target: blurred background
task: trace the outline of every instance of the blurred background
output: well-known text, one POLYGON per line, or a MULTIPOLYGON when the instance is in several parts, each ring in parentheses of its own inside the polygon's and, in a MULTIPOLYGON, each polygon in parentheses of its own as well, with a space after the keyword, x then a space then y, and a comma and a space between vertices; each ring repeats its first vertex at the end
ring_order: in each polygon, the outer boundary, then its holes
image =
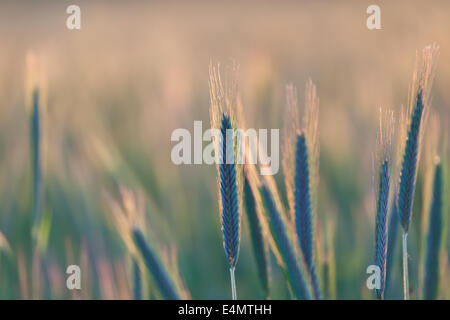
MULTIPOLYGON (((407 106, 416 55, 425 46, 436 42, 441 49, 432 95, 432 113, 438 114, 442 139, 448 134, 450 107, 450 25, 448 1, 376 1, 381 8, 382 30, 368 30, 366 9, 373 1, 261 1, 238 2, 220 1, 160 2, 128 1, 1 1, 0 8, 0 229, 10 246, 0 251, 0 299, 74 299, 131 299, 131 259, 111 219, 108 195, 118 199, 117 185, 124 185, 142 198, 148 236, 164 256, 175 256, 180 276, 193 299, 229 299, 230 295, 228 266, 223 250, 217 194, 215 167, 206 165, 175 166, 170 160, 172 130, 179 128, 193 129, 193 120, 202 120, 204 130, 209 127, 208 67, 211 61, 226 64, 232 60, 239 64, 239 88, 248 127, 257 128, 282 128, 285 108, 285 85, 291 81, 298 87, 299 103, 303 107, 305 84, 309 77, 316 83, 320 102, 320 179, 318 225, 332 224, 334 228, 333 246, 336 270, 336 299, 369 299, 373 295, 366 287, 366 267, 372 263, 374 251, 375 209, 372 182, 374 173, 372 161, 375 152, 380 107, 391 107, 399 120, 401 105, 407 106), (32 164, 30 150, 30 96, 27 86, 29 68, 39 69, 42 146, 42 215, 47 222, 45 248, 45 273, 34 267, 32 228, 32 164), (65 287, 66 267, 71 264, 82 266, 82 289, 74 293, 65 287), (81 30, 68 30, 66 7, 75 3, 81 7, 81 30)), ((423 196, 427 153, 423 152, 416 193, 410 243, 410 285, 414 293, 419 287, 419 261, 423 235, 422 219, 427 210, 423 196)), ((258 281, 246 218, 243 214, 241 251, 236 273, 238 297, 244 299, 263 299, 264 295, 258 281)), ((272 299, 290 298, 280 270, 272 258, 272 299)), ((400 249, 397 253, 387 298, 402 298, 400 249)), ((449 236, 445 240, 442 266, 447 272, 441 283, 440 298, 450 298, 449 267, 449 236)), ((283 172, 275 176, 284 199, 283 172)), ((435 127, 429 124, 424 139, 435 127)), ((447 166, 448 157, 440 154, 447 166)))

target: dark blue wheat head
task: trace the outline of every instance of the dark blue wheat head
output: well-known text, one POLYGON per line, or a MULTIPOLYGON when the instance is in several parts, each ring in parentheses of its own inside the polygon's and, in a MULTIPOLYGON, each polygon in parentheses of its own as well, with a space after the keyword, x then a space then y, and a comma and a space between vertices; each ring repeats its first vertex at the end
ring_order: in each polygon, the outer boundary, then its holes
POLYGON ((132 263, 132 267, 133 287, 133 299, 136 300, 142 300, 142 287, 141 272, 137 260, 133 258, 132 263))
POLYGON ((385 293, 388 293, 388 287, 390 284, 390 278, 393 271, 393 267, 395 260, 396 254, 395 256, 397 244, 398 231, 400 227, 399 224, 399 220, 397 206, 397 201, 396 196, 391 203, 391 210, 389 218, 388 233, 387 245, 386 264, 386 272, 385 289, 385 293))
POLYGON ((33 187, 33 194, 32 198, 33 204, 32 213, 33 225, 35 225, 39 222, 41 207, 41 174, 40 151, 40 119, 39 96, 39 92, 36 88, 33 92, 32 106, 31 121, 30 125, 31 145, 31 153, 32 169, 33 181, 32 179, 33 187))
POLYGON ((386 227, 388 208, 388 203, 390 183, 389 162, 388 160, 384 160, 381 165, 380 169, 378 191, 376 223, 375 256, 375 263, 380 269, 380 289, 375 289, 375 294, 378 299, 383 299, 384 295, 386 272, 386 252, 387 248, 386 244, 386 227))
POLYGON ((441 165, 437 163, 435 170, 434 176, 431 206, 430 205, 429 222, 426 249, 424 284, 424 299, 436 299, 438 292, 439 266, 439 255, 441 246, 442 230, 442 210, 443 206, 442 201, 442 172, 441 165))
POLYGON ((230 117, 227 113, 223 113, 221 123, 221 137, 219 147, 219 176, 221 207, 221 216, 222 230, 225 253, 231 267, 235 268, 239 255, 240 233, 240 222, 239 205, 237 185, 236 175, 235 154, 233 131, 230 117))
POLYGON ((280 253, 285 264, 286 270, 285 275, 289 283, 294 296, 298 299, 311 299, 310 289, 302 270, 296 258, 295 252, 288 234, 286 224, 283 220, 281 213, 271 192, 266 184, 263 184, 260 189, 261 194, 263 201, 269 219, 269 226, 276 245, 280 253))
POLYGON ((408 130, 406 143, 402 161, 399 190, 398 199, 398 210, 401 224, 405 233, 407 233, 409 229, 412 213, 412 209, 415 186, 416 172, 418 158, 420 134, 420 129, 424 106, 422 89, 419 89, 414 107, 412 113, 408 130))
POLYGON ((310 177, 308 159, 308 152, 305 135, 303 132, 297 135, 295 166, 294 190, 295 196, 295 215, 296 231, 302 254, 304 258, 307 267, 311 276, 315 298, 320 300, 320 290, 317 275, 315 269, 313 252, 314 248, 314 244, 313 225, 311 207, 310 184, 310 177))
POLYGON ((244 186, 244 202, 249 224, 250 233, 259 277, 263 289, 266 297, 269 297, 269 258, 268 245, 263 233, 261 223, 258 216, 256 200, 249 182, 247 175, 245 175, 244 186))
POLYGON ((153 250, 147 243, 142 233, 138 228, 134 228, 132 232, 135 245, 142 256, 145 264, 160 292, 163 298, 167 300, 179 300, 180 296, 175 285, 167 271, 159 259, 157 255, 153 250))

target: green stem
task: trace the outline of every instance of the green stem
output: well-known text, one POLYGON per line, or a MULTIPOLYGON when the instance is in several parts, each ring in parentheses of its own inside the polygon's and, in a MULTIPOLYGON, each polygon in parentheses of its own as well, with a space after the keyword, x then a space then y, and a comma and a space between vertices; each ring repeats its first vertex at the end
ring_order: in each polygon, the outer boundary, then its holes
POLYGON ((236 288, 235 277, 235 267, 231 267, 233 268, 230 268, 231 285, 232 293, 232 300, 237 300, 236 288))
POLYGON ((402 245, 403 251, 402 249, 403 255, 402 253, 403 259, 403 282, 404 300, 409 300, 409 290, 408 269, 408 263, 407 242, 407 233, 403 231, 402 240, 402 245))

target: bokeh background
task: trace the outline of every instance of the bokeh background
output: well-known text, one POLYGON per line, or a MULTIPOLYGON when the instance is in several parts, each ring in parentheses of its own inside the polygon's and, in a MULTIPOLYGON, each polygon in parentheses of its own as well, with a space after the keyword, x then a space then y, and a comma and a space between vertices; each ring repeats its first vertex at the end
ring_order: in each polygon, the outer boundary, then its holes
MULTIPOLYGON (((375 221, 372 160, 375 152, 380 106, 395 109, 398 120, 401 105, 406 105, 417 52, 435 41, 441 49, 432 95, 432 111, 439 115, 441 139, 448 135, 450 95, 450 25, 448 1, 375 1, 381 8, 382 30, 369 31, 366 27, 366 9, 373 1, 280 1, 267 2, 191 1, 187 2, 89 1, 1 1, 0 9, 0 229, 9 243, 9 249, 0 250, 0 299, 41 298, 63 299, 76 298, 90 299, 131 298, 130 257, 110 218, 107 194, 117 199, 117 184, 123 184, 143 198, 148 235, 164 257, 176 255, 179 272, 193 299, 228 299, 230 295, 228 266, 223 251, 218 207, 215 167, 206 165, 175 166, 170 159, 172 131, 177 128, 193 129, 193 120, 202 120, 204 129, 209 127, 208 67, 211 61, 226 64, 232 60, 239 64, 239 89, 248 126, 256 128, 282 128, 285 108, 284 87, 290 81, 298 87, 300 105, 303 105, 305 82, 311 77, 316 84, 320 101, 320 160, 319 225, 332 221, 335 228, 333 242, 336 264, 336 298, 341 299, 364 299, 373 297, 365 285, 367 265, 372 264, 375 221), (41 80, 43 195, 43 215, 50 221, 45 253, 47 277, 33 263, 31 228, 31 175, 29 94, 27 90, 27 62, 38 65, 41 80), (82 289, 74 294, 65 288, 65 269, 70 263, 82 266, 82 289), (81 31, 71 31, 66 28, 66 9, 71 3, 81 6, 81 31)), ((236 273, 238 298, 264 299, 258 280, 246 219, 243 215, 241 251, 236 273)), ((427 211, 422 197, 427 170, 422 166, 419 173, 410 241, 411 285, 413 291, 420 287, 418 262, 423 238, 422 220, 427 211)), ((272 258, 272 299, 283 299, 289 296, 282 274, 272 258)), ((441 279, 440 298, 450 298, 449 265, 449 236, 445 240, 442 266, 448 277, 441 279)), ((401 269, 399 249, 388 297, 401 298, 401 269)), ((285 198, 282 170, 275 177, 285 198)), ((429 125, 425 134, 437 128, 429 125)), ((440 154, 447 166, 449 158, 440 154)))

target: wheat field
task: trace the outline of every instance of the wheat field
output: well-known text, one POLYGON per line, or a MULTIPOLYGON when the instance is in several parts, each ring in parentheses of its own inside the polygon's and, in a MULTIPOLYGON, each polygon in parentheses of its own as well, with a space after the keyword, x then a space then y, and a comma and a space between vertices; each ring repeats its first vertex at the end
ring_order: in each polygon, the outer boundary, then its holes
POLYGON ((448 1, 380 1, 382 30, 368 30, 366 25, 368 1, 251 1, 247 3, 218 1, 168 2, 77 1, 81 9, 81 30, 66 29, 68 1, 1 1, 0 6, 0 299, 231 299, 230 267, 239 299, 286 299, 297 298, 350 299, 404 299, 402 232, 407 229, 409 299, 450 299, 450 239, 449 224, 450 26, 448 1), (287 112, 286 86, 294 85, 300 118, 314 86, 320 108, 317 120, 317 141, 310 143, 310 127, 292 137, 300 145, 304 133, 307 148, 321 145, 316 167, 297 159, 305 171, 285 170, 280 146, 280 172, 270 177, 253 176, 248 168, 202 164, 176 165, 171 159, 171 133, 179 127, 194 131, 194 121, 202 121, 204 130, 213 126, 232 128, 224 113, 216 113, 219 122, 210 121, 213 106, 211 65, 238 65, 235 78, 242 114, 236 113, 236 122, 249 128, 280 129, 280 144, 284 144, 287 112), (418 90, 427 88, 424 117, 417 135, 419 160, 412 174, 411 212, 402 199, 397 234, 391 237, 390 216, 401 181, 408 128, 418 90), (432 86, 412 79, 426 47, 439 45, 439 57, 434 57, 432 86), (374 264, 374 255, 388 269, 383 294, 367 289, 367 267, 374 264), (393 136, 388 158, 380 149, 380 109, 393 111, 393 136), (81 290, 71 290, 66 287, 66 268, 71 264, 81 267, 81 290), (389 161, 389 182, 380 188, 379 154, 389 161), (296 196, 311 199, 312 207, 290 201, 296 196), (308 184, 308 188, 291 190, 290 183, 308 184), (388 201, 378 194, 388 188, 388 201), (302 239, 301 228, 313 234, 302 239), (303 215, 296 225, 295 210, 303 215), (395 239, 395 247, 391 253, 389 243, 395 239))

